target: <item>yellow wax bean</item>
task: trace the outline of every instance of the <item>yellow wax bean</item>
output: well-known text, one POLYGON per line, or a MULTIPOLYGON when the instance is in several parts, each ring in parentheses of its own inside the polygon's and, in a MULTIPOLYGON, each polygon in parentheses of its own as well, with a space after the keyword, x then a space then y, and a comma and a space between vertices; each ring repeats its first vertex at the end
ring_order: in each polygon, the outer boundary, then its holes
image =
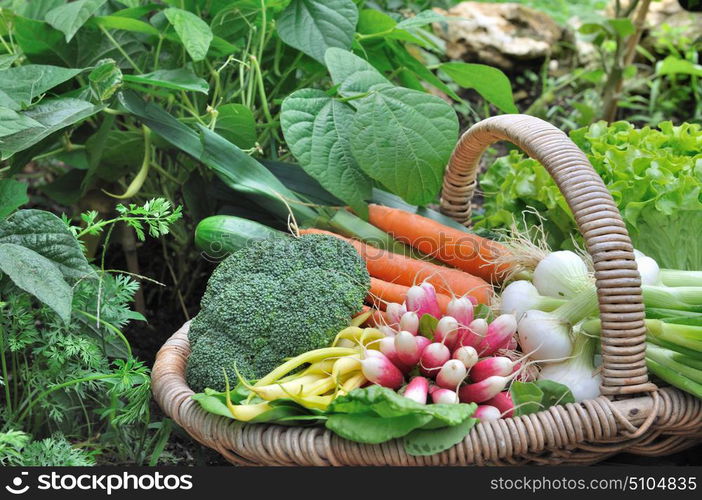
POLYGON ((354 327, 358 327, 362 325, 364 322, 370 318, 373 312, 372 309, 358 315, 350 321, 350 326, 354 327))
POLYGON ((258 381, 254 386, 263 386, 271 384, 286 374, 304 364, 311 363, 331 358, 352 355, 358 352, 354 349, 329 347, 306 352, 283 363, 258 381))

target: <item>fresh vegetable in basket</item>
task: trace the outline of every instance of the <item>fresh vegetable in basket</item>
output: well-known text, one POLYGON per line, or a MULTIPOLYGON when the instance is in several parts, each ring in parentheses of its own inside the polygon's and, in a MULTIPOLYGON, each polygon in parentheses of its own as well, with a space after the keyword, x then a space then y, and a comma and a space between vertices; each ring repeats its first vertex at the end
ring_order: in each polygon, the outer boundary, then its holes
POLYGON ((193 320, 189 333, 192 350, 187 369, 187 381, 196 392, 208 388, 224 390, 224 368, 230 379, 235 380, 234 364, 246 378, 259 378, 274 368, 284 359, 310 350, 326 347, 340 330, 348 324, 351 317, 360 311, 369 288, 369 279, 364 263, 352 247, 339 239, 316 234, 297 238, 290 236, 278 239, 256 241, 225 259, 212 274, 201 302, 201 310, 193 320))
MULTIPOLYGON (((513 249, 515 257, 523 263, 532 258, 536 265, 531 269, 533 284, 526 281, 514 281, 503 289, 500 307, 501 313, 511 313, 517 315, 519 344, 529 357, 542 366, 538 379, 556 381, 569 387, 577 402, 599 396, 601 379, 594 359, 599 334, 598 305, 594 279, 588 265, 582 257, 571 251, 558 251, 538 256, 543 249, 516 244, 513 249)), ((635 256, 642 279, 643 298, 646 309, 646 325, 648 330, 646 362, 650 371, 668 383, 702 398, 702 311, 702 283, 699 271, 661 270, 655 260, 636 249, 635 256)))
MULTIPOLYGON (((602 122, 571 132, 570 137, 583 151, 610 191, 623 217, 635 247, 656 260, 662 267, 683 270, 702 270, 702 249, 699 236, 702 231, 702 126, 698 124, 683 124, 675 127, 669 122, 662 122, 657 129, 648 127, 638 129, 626 122, 618 122, 608 126, 602 122)), ((574 219, 561 193, 545 169, 537 162, 513 150, 510 155, 499 159, 480 178, 480 188, 485 193, 483 213, 475 218, 476 227, 491 228, 509 227, 515 221, 526 228, 544 221, 550 247, 556 249, 572 247, 572 238, 579 239, 574 219), (528 212, 530 206, 536 211, 528 212)))

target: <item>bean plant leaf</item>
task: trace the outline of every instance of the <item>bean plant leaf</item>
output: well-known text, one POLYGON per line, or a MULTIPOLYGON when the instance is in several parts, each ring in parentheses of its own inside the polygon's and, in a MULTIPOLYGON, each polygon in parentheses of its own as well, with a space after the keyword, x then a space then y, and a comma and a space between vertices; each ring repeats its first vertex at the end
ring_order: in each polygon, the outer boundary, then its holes
POLYGON ((281 14, 278 20, 278 32, 282 41, 310 56, 320 62, 324 64, 325 51, 331 47, 347 49, 351 47, 358 18, 358 10, 353 0, 293 0, 290 4, 281 14))
POLYGON ((313 177, 332 194, 362 213, 367 211, 365 201, 371 196, 372 182, 359 167, 351 151, 350 140, 351 127, 354 120, 354 110, 346 104, 332 98, 322 91, 314 89, 300 89, 284 99, 281 110, 281 124, 285 138, 291 150, 305 171, 313 177))
POLYGON ((73 44, 69 45, 65 40, 63 33, 55 29, 47 23, 19 16, 15 16, 13 21, 14 25, 14 36, 24 55, 31 61, 35 63, 52 64, 63 64, 67 66, 73 66, 76 54, 76 48, 73 44))
POLYGON ((20 54, 2 54, 4 55, 0 55, 0 70, 4 70, 10 68, 13 63, 20 57, 20 54))
POLYGON ((75 0, 75 1, 61 5, 49 11, 46 15, 45 19, 54 28, 64 33, 66 42, 70 42, 76 33, 85 23, 107 0, 75 0))
POLYGON ((164 14, 175 30, 183 45, 190 56, 195 61, 199 61, 204 60, 213 37, 213 33, 207 23, 194 14, 182 9, 172 7, 164 10, 164 14))
POLYGON ((116 15, 94 17, 89 24, 99 26, 108 29, 123 30, 157 36, 160 34, 160 31, 152 25, 138 19, 116 15))
POLYGON ((444 22, 448 19, 440 14, 431 10, 425 10, 412 17, 407 18, 401 21, 397 24, 397 28, 404 29, 410 29, 422 27, 435 22, 444 22))
POLYGON ((139 75, 125 75, 124 80, 128 82, 150 85, 177 90, 192 91, 207 94, 209 90, 207 81, 199 77, 191 70, 187 68, 177 68, 179 69, 159 70, 150 73, 139 75))
POLYGON ((335 85, 339 86, 338 90, 341 95, 345 97, 351 97, 381 88, 392 86, 391 82, 384 77, 378 70, 365 60, 346 50, 335 48, 329 48, 325 54, 325 63, 335 85))
POLYGON ((0 222, 0 244, 8 243, 22 246, 32 250, 49 260, 58 267, 65 278, 73 280, 95 277, 95 273, 85 257, 77 240, 62 220, 50 212, 31 209, 25 209, 16 212, 0 222))
POLYGON ((29 201, 27 194, 27 184, 11 179, 0 179, 0 219, 1 219, 7 216, 15 210, 29 201))
POLYGON ((254 147, 256 142, 256 125, 254 116, 250 108, 238 103, 229 103, 217 107, 217 121, 214 129, 221 135, 231 142, 243 149, 249 149, 254 147))
POLYGON ((72 98, 60 98, 42 101, 21 114, 37 122, 40 126, 25 129, 4 138, 0 141, 1 159, 9 158, 12 154, 24 150, 37 143, 54 132, 76 123, 101 110, 103 106, 97 106, 83 100, 72 98))
POLYGON ((30 128, 41 127, 41 124, 29 117, 25 115, 4 107, 0 107, 0 146, 2 143, 2 137, 9 136, 30 128))
POLYGON ((518 111, 515 105, 510 82, 506 75, 500 70, 490 66, 479 64, 474 64, 459 62, 448 62, 440 65, 440 69, 453 80, 462 87, 475 89, 482 97, 505 113, 517 113, 518 111))
POLYGON ((84 69, 66 68, 49 65, 39 65, 29 64, 0 71, 0 87, 7 96, 24 107, 28 107, 36 97, 81 73, 84 69))
POLYGON ((351 134, 351 149, 362 170, 369 176, 379 182, 411 204, 424 205, 434 201, 441 187, 445 167, 458 136, 458 121, 455 113, 449 105, 438 97, 412 90, 392 87, 382 89, 365 98, 359 100, 351 134))
POLYGON ((64 279, 61 272, 50 260, 30 249, 20 245, 9 243, 1 243, 0 248, 0 270, 4 273, 20 288, 36 297, 56 312, 66 324, 70 321, 72 298, 72 289, 64 279))

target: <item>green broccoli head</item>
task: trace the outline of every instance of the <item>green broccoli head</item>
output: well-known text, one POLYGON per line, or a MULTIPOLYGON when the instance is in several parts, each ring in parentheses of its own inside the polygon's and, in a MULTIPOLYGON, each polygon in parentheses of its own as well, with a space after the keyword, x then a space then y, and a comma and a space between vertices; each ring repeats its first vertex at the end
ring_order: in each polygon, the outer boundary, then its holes
POLYGON ((271 371, 286 358, 329 345, 338 331, 347 325, 351 316, 360 311, 369 286, 369 277, 362 259, 349 244, 332 237, 316 236, 276 241, 257 242, 234 254, 217 267, 209 281, 200 312, 192 322, 189 334, 192 350, 188 365, 188 382, 193 390, 199 391, 207 387, 218 390, 224 389, 223 367, 233 376, 233 366, 246 378, 256 379, 271 371))

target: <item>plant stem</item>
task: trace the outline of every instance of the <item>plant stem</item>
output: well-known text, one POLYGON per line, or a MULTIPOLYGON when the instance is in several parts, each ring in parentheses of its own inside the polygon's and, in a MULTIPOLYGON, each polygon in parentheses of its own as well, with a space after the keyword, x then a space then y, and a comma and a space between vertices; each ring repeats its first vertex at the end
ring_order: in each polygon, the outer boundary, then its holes
POLYGON ((589 286, 569 300, 563 305, 553 311, 553 314, 563 321, 573 325, 592 315, 596 314, 598 310, 597 292, 594 284, 589 286))
POLYGON ((44 391, 35 397, 34 396, 15 421, 20 422, 24 422, 28 414, 35 405, 41 400, 47 396, 58 390, 75 385, 86 382, 101 380, 117 377, 113 374, 99 374, 69 381, 57 385, 44 391))
POLYGON ((9 383, 9 373, 7 369, 7 366, 5 354, 4 329, 0 323, 0 360, 2 371, 3 384, 4 388, 6 402, 6 406, 9 412, 13 411, 12 410, 12 400, 10 392, 9 383))
POLYGON ((132 355, 132 351, 129 342, 119 329, 113 325, 87 312, 80 310, 74 310, 78 313, 84 316, 89 319, 96 321, 98 326, 103 325, 109 329, 114 333, 122 340, 125 345, 128 352, 128 355, 131 359, 132 355))
POLYGON ((660 272, 660 277, 663 284, 670 287, 691 286, 702 286, 702 271, 687 271, 667 269, 662 269, 660 272))
POLYGON ((129 56, 123 49, 121 46, 103 26, 99 25, 100 29, 103 33, 110 41, 113 45, 120 53, 130 64, 134 69, 136 71, 140 74, 144 73, 139 67, 129 56))

